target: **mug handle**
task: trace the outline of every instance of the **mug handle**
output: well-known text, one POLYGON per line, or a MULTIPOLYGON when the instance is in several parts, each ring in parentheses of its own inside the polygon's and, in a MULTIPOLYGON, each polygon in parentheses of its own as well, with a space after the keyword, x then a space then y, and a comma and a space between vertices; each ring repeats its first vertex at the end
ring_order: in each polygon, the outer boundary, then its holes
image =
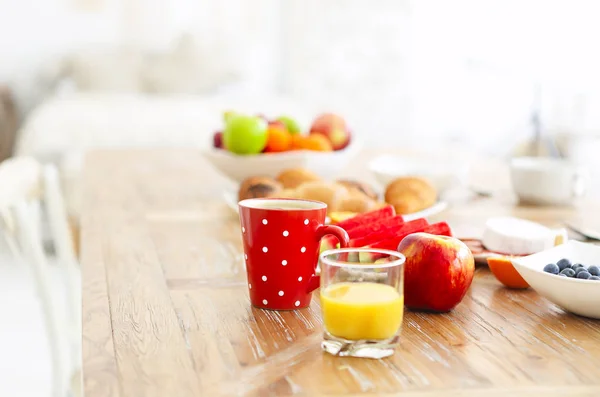
MULTIPOLYGON (((332 225, 321 225, 317 227, 315 234, 318 241, 319 241, 326 235, 334 235, 338 240, 341 248, 346 248, 349 243, 349 237, 347 232, 342 228, 338 226, 332 225)), ((315 275, 310 278, 307 284, 307 292, 311 292, 318 288, 320 284, 320 275, 315 275)))
POLYGON ((583 169, 577 169, 573 175, 572 188, 572 193, 573 197, 577 198, 582 196, 585 194, 588 182, 589 174, 583 169))

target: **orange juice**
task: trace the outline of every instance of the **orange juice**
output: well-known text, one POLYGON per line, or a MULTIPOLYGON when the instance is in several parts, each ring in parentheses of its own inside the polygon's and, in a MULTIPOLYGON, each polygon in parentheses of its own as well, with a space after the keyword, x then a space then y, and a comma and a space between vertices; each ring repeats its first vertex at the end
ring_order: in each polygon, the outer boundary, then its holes
POLYGON ((363 339, 378 340, 391 338, 396 334, 402 324, 404 303, 403 297, 393 286, 382 284, 365 282, 363 283, 339 283, 333 284, 321 291, 321 302, 324 324, 327 331, 334 336, 350 340, 359 340, 363 339))

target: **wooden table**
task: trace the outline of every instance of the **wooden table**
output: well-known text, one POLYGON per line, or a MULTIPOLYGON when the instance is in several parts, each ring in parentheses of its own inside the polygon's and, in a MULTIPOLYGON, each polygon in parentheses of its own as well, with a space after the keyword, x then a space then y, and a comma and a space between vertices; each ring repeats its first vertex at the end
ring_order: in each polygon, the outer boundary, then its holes
MULTIPOLYGON (((213 170, 195 150, 151 150, 147 151, 105 151, 92 153, 86 162, 82 239, 83 305, 83 372, 86 397, 114 396, 169 397, 236 395, 279 396, 294 395, 317 396, 351 395, 378 396, 403 392, 401 396, 600 396, 600 322, 568 314, 530 290, 518 291, 502 288, 486 268, 478 268, 471 290, 455 311, 447 314, 406 313, 401 344, 394 356, 381 360, 338 358, 321 353, 319 349, 322 327, 317 299, 309 309, 286 312, 263 311, 250 306, 247 292, 237 217, 221 200, 222 189, 234 187, 213 170)), ((506 168, 488 161, 473 168, 473 181, 488 189, 498 188, 493 198, 479 198, 456 204, 435 219, 448 219, 456 231, 480 227, 487 216, 511 214, 537 220, 553 226, 573 217, 599 218, 599 206, 589 204, 577 209, 527 208, 515 206, 512 196, 501 193, 508 186, 506 168)), ((347 173, 368 178, 363 165, 370 155, 366 152, 347 173)))

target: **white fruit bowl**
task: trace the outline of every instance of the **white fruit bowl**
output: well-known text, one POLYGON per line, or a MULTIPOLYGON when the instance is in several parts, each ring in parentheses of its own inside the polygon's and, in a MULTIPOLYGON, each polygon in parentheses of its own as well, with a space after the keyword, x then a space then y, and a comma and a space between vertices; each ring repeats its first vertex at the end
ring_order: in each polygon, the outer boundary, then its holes
POLYGON ((238 183, 251 176, 261 176, 276 177, 282 170, 293 168, 304 168, 315 173, 326 180, 334 179, 345 169, 353 157, 357 154, 361 147, 360 143, 355 140, 344 149, 331 152, 321 152, 304 150, 275 153, 269 153, 254 155, 239 155, 220 149, 212 149, 205 152, 205 156, 217 170, 238 183))
POLYGON ((565 310, 575 314, 591 318, 600 319, 600 281, 570 278, 554 275, 543 271, 544 266, 550 263, 554 263, 563 258, 567 258, 573 263, 580 263, 587 266, 600 264, 600 246, 573 241, 529 256, 512 258, 512 262, 516 269, 529 285, 542 296, 565 310))

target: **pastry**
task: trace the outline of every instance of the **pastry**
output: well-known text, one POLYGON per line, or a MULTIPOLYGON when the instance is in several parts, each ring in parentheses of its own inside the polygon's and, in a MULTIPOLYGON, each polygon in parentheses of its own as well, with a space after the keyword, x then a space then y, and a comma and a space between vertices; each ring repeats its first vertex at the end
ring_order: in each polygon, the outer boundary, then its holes
POLYGON ((350 192, 354 191, 359 192, 370 198, 374 200, 378 200, 378 196, 372 187, 365 183, 360 182, 351 180, 338 180, 337 183, 342 185, 346 187, 350 192))
POLYGON ((385 201, 394 206, 397 214, 408 214, 420 211, 434 205, 437 199, 437 193, 434 187, 426 179, 415 177, 404 177, 393 180, 387 187, 385 193, 385 201))
POLYGON ((296 189, 284 189, 271 197, 275 198, 299 198, 298 194, 296 189))
POLYGON ((328 212, 338 211, 342 200, 348 197, 348 190, 343 186, 335 184, 323 182, 307 182, 299 186, 296 190, 296 194, 297 198, 324 202, 328 207, 328 212))
POLYGON ((272 178, 268 177, 257 176, 255 177, 250 177, 244 180, 241 184, 238 193, 238 201, 251 198, 262 198, 271 197, 281 192, 283 188, 281 184, 272 178))
POLYGON ((307 182, 320 181, 321 179, 320 177, 312 172, 302 168, 295 168, 293 169, 288 169, 281 172, 276 178, 277 181, 282 184, 284 188, 289 189, 294 189, 307 182))
POLYGON ((341 200, 336 210, 338 211, 345 212, 361 213, 369 211, 375 209, 377 206, 377 202, 374 200, 361 194, 357 194, 353 195, 351 194, 341 200))

